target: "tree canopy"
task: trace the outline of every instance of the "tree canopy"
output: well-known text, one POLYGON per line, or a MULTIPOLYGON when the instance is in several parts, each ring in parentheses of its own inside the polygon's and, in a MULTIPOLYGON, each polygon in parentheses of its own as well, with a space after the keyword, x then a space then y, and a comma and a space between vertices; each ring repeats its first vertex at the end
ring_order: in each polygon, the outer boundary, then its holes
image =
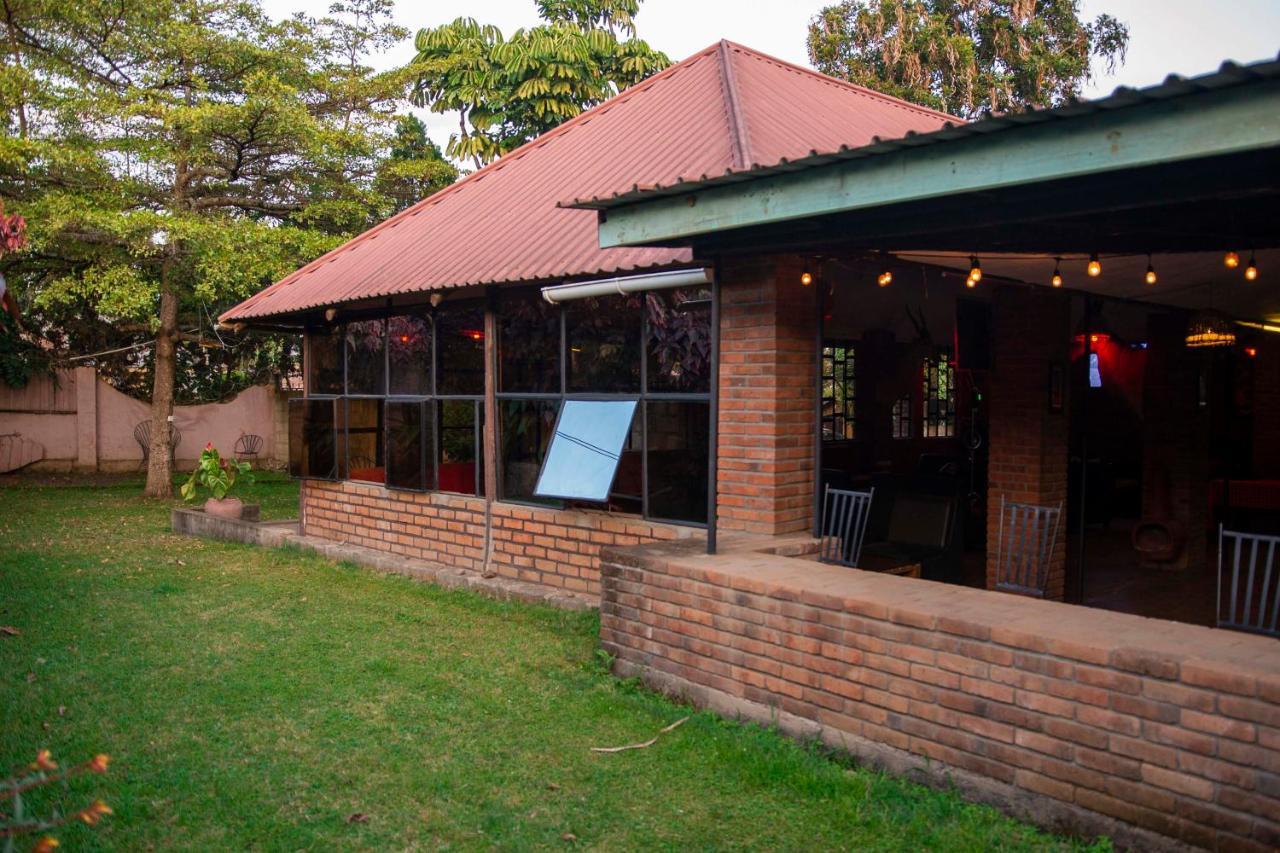
MULTIPOLYGON (((27 217, 30 249, 4 258, 4 272, 18 285, 36 326, 57 352, 129 347, 99 364, 125 390, 151 392, 157 441, 165 439, 178 376, 186 383, 186 397, 211 396, 244 384, 246 373, 290 362, 296 341, 233 338, 215 330, 214 318, 221 311, 405 205, 405 199, 451 182, 457 173, 420 134, 397 138, 396 113, 411 77, 407 68, 375 73, 365 58, 408 35, 390 22, 390 0, 344 0, 321 18, 298 15, 280 23, 266 17, 257 0, 151 0, 140 4, 110 0, 2 0, 8 52, 0 72, 0 194, 27 217)), ((148 489, 167 493, 168 486, 167 452, 152 452, 148 489)))
POLYGON ((413 101, 438 113, 458 113, 459 131, 451 137, 445 151, 449 156, 482 166, 670 64, 668 57, 636 37, 634 19, 642 0, 537 0, 539 14, 546 23, 529 29, 518 29, 507 38, 495 27, 465 17, 439 27, 419 30, 415 40, 413 101))
POLYGON ((1079 0, 844 0, 821 10, 809 24, 807 45, 811 62, 824 73, 968 119, 1028 106, 1049 107, 1078 95, 1082 84, 1091 78, 1095 60, 1111 71, 1123 61, 1128 40, 1127 26, 1106 13, 1088 21, 1081 18, 1079 0))

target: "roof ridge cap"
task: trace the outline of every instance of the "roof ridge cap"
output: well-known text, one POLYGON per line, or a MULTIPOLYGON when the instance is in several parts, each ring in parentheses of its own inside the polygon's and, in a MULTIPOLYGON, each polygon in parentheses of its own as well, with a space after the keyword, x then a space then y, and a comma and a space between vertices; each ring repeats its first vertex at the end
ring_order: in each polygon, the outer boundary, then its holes
POLYGON ((771 63, 785 70, 814 78, 818 81, 857 92, 885 102, 889 105, 931 116, 955 123, 965 124, 969 122, 962 118, 890 95, 883 92, 826 74, 814 69, 773 56, 745 45, 727 40, 721 40, 727 45, 754 59, 771 63))
POLYGON ((721 68, 721 82, 727 117, 730 146, 735 169, 749 168, 751 164, 751 152, 746 118, 741 106, 736 79, 732 66, 732 43, 723 38, 716 46, 721 68))

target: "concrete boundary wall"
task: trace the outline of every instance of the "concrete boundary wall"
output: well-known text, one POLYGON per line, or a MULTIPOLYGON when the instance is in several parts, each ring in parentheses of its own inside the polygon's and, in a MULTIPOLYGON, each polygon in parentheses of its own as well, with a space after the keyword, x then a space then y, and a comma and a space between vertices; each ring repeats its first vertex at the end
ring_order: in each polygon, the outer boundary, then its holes
MULTIPOLYGON (((91 366, 60 372, 56 380, 38 376, 24 389, 11 389, 0 385, 0 435, 18 435, 43 446, 44 459, 28 467, 37 470, 92 472, 113 472, 139 470, 143 454, 132 433, 137 424, 150 418, 149 404, 121 393, 97 377, 91 366)), ((251 387, 227 402, 175 407, 174 422, 183 435, 175 457, 181 468, 191 467, 205 443, 212 441, 225 455, 230 455, 239 436, 252 433, 263 437, 260 465, 281 465, 287 460, 287 395, 267 385, 251 387)))

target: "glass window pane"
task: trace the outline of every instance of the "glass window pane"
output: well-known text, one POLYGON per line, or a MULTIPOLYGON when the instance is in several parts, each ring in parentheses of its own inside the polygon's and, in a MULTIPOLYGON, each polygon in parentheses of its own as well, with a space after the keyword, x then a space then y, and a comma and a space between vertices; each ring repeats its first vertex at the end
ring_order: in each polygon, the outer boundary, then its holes
POLYGON ((617 470, 623 447, 629 435, 637 403, 633 401, 587 401, 571 400, 564 403, 535 490, 536 496, 604 502, 608 496, 617 470))
POLYGON ((566 306, 566 331, 568 347, 568 390, 572 392, 623 393, 640 391, 642 296, 638 294, 571 301, 566 306))
POLYGON ((499 402, 501 497, 506 499, 555 504, 551 500, 535 498, 534 490, 547 447, 553 433, 559 400, 504 400, 499 402))
POLYGON ((289 402, 289 471, 291 476, 302 478, 335 479, 339 477, 336 448, 335 415, 336 400, 323 400, 294 399, 289 402))
POLYGON ((500 360, 499 391, 533 393, 560 392, 560 310, 543 299, 538 291, 503 297, 499 310, 500 342, 500 360))
POLYGON ((483 494, 483 483, 477 472, 477 456, 476 433, 477 412, 482 404, 474 401, 442 400, 437 403, 440 435, 439 490, 472 495, 483 494))
POLYGON ((710 322, 711 288, 694 289, 653 292, 646 294, 646 309, 648 313, 647 348, 647 376, 648 390, 654 392, 709 393, 711 372, 711 329, 710 322))
POLYGON ((710 406, 703 402, 669 402, 647 401, 646 406, 648 452, 647 456, 648 514, 652 518, 705 523, 707 518, 708 464, 710 437, 710 406))
POLYGON ((312 330, 308 335, 308 346, 306 391, 307 395, 344 394, 343 354, 342 345, 342 326, 331 329, 312 330))
POLYGON ((429 317, 418 315, 395 316, 388 320, 389 378, 389 391, 390 395, 423 396, 431 394, 431 374, 432 329, 429 317))
POLYGON ((346 419, 345 423, 348 479, 381 483, 385 482, 385 474, 383 454, 382 401, 377 399, 347 398, 346 402, 346 419))
POLYGON ((381 319, 351 322, 347 326, 347 394, 385 395, 386 391, 385 376, 385 322, 381 319))
POLYGON ((419 401, 409 402, 389 401, 385 403, 386 445, 386 484, 394 488, 425 490, 431 488, 434 481, 433 470, 433 445, 431 432, 434 424, 429 414, 432 403, 419 401))
POLYGON ((483 306, 478 304, 451 305, 446 302, 435 314, 437 360, 437 395, 471 395, 480 396, 484 394, 485 319, 483 306))

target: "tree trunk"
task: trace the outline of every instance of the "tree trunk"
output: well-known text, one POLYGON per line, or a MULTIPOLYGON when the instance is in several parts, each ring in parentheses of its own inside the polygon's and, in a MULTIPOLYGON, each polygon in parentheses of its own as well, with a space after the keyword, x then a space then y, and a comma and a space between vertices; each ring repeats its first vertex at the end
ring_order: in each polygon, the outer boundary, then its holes
POLYGON ((167 260, 161 273, 160 305, 160 325, 155 344, 152 401, 152 423, 149 462, 144 493, 149 496, 167 498, 173 496, 171 454, 171 422, 176 368, 175 345, 177 328, 178 298, 170 287, 167 260))

